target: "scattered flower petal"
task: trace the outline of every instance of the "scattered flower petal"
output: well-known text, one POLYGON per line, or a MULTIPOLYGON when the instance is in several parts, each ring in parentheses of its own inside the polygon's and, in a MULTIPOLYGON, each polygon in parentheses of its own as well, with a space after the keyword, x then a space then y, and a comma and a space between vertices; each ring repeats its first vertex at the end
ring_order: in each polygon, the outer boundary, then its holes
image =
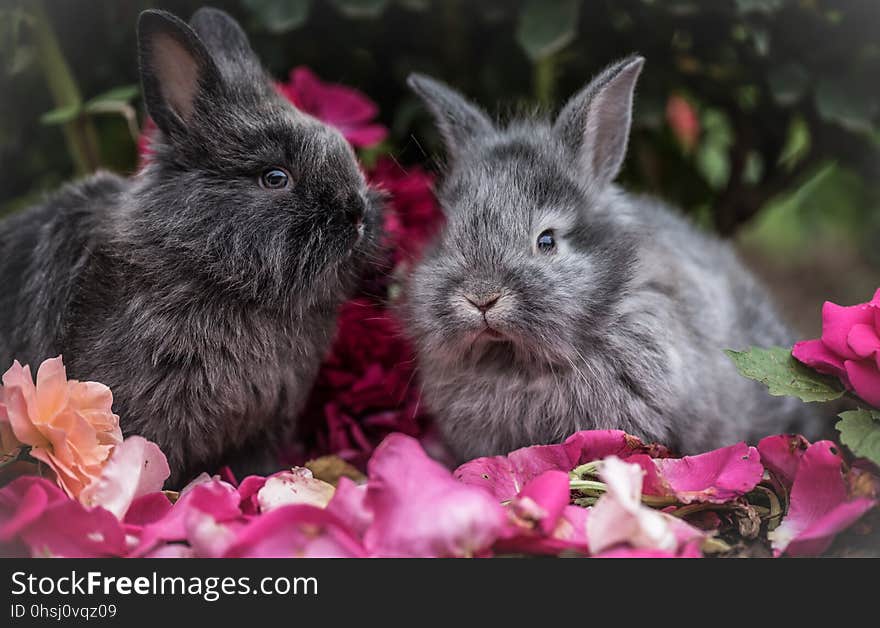
POLYGON ((779 526, 768 535, 776 554, 786 553, 795 556, 818 555, 825 551, 838 533, 851 525, 877 503, 873 500, 864 498, 850 499, 843 471, 844 461, 836 446, 828 440, 815 442, 804 452, 791 489, 789 511, 779 526))

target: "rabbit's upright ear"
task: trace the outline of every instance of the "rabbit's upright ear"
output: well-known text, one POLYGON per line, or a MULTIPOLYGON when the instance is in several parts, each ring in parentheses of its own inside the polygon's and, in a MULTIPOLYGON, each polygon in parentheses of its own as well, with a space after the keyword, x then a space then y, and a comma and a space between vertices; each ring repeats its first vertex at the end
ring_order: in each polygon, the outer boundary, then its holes
POLYGON ((192 123, 199 99, 215 96, 221 88, 221 77, 217 67, 206 48, 192 29, 183 21, 167 12, 155 10, 141 12, 138 22, 138 48, 140 71, 145 103, 150 115, 162 131, 172 137, 185 134, 188 126, 192 123))
POLYGON ((237 21, 224 11, 209 7, 203 7, 196 11, 190 20, 190 25, 208 49, 224 76, 230 80, 252 77, 256 74, 262 74, 260 62, 250 45, 246 34, 237 21))
POLYGON ((441 82, 420 74, 411 74, 407 80, 408 85, 425 103, 435 118, 446 144, 448 152, 454 157, 462 148, 477 136, 491 133, 494 128, 490 119, 482 110, 465 99, 460 93, 441 82))
POLYGON ((631 123, 634 88, 645 59, 639 56, 632 56, 609 66, 568 102, 559 115, 554 125, 554 131, 561 140, 572 148, 587 176, 602 188, 616 178, 624 160, 631 123))

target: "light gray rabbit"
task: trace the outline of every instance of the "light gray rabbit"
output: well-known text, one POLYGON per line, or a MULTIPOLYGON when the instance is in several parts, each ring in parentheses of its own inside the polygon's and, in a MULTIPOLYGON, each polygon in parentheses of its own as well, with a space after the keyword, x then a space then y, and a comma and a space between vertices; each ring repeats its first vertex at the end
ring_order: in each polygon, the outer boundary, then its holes
POLYGON ((0 364, 5 369, 16 359, 33 366, 62 353, 70 377, 109 384, 125 435, 138 433, 158 443, 169 459, 175 484, 251 448, 261 451, 290 427, 303 405, 333 333, 338 305, 348 296, 370 252, 379 215, 351 148, 338 132, 299 111, 277 93, 237 23, 223 12, 206 8, 195 13, 190 25, 163 11, 144 11, 138 22, 140 68, 146 106, 159 129, 149 166, 130 180, 104 173, 67 187, 45 203, 0 222, 0 364))
POLYGON ((553 123, 534 119, 516 120, 501 128, 451 88, 424 76, 412 75, 408 82, 433 113, 446 142, 450 164, 439 194, 447 219, 446 229, 409 278, 403 306, 409 332, 417 348, 424 400, 438 420, 444 436, 459 459, 505 453, 524 445, 557 442, 579 429, 619 429, 689 454, 786 430, 812 431, 814 421, 798 400, 769 396, 761 385, 739 376, 722 349, 787 344, 792 340, 767 297, 727 244, 694 228, 659 201, 630 195, 612 184, 623 162, 630 128, 634 88, 644 60, 632 56, 608 67, 566 105, 553 123))

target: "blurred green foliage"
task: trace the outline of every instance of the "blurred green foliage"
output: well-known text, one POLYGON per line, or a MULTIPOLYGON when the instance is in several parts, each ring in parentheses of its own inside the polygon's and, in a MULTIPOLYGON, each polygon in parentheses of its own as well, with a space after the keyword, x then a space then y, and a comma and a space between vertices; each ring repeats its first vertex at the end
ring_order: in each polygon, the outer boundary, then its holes
MULTIPOLYGON (((280 79, 295 65, 309 65, 322 79, 350 84, 376 100, 391 134, 386 147, 403 163, 425 161, 442 152, 433 124, 406 88, 405 76, 414 69, 443 78, 498 114, 557 107, 608 62, 636 51, 648 58, 637 98, 634 132, 623 179, 629 186, 663 196, 693 214, 700 223, 729 236, 749 224, 744 237, 751 245, 777 249, 782 257, 808 255, 818 238, 850 248, 880 269, 880 39, 880 2, 873 0, 220 0, 214 3, 239 18, 268 69, 280 79), (682 129, 682 112, 692 114, 693 143, 682 129)), ((103 0, 1 0, 0 19, 0 213, 20 207, 74 175, 101 166, 128 173, 135 168, 138 102, 134 28, 138 11, 155 5, 186 17, 203 3, 192 0, 153 2, 103 0), (48 27, 62 56, 54 60, 39 32, 48 27)))

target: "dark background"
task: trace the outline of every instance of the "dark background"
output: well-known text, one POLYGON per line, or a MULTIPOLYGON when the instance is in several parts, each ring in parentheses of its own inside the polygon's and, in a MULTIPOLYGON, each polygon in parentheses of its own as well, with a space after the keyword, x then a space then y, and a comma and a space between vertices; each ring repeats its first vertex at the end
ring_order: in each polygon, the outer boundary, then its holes
MULTIPOLYGON (((635 51, 648 58, 637 95, 635 126, 623 180, 630 187, 659 195, 681 207, 702 226, 736 239, 748 262, 772 285, 787 316, 807 334, 819 331, 819 306, 825 298, 849 304, 868 300, 880 283, 880 4, 872 0, 223 0, 211 3, 239 18, 268 69, 281 80, 294 66, 307 65, 322 79, 354 86, 376 101, 391 135, 378 151, 391 152, 403 164, 423 162, 433 166, 440 147, 432 123, 405 87, 405 75, 414 70, 440 76, 500 115, 540 108, 554 110, 606 63, 635 51)), ((134 28, 139 10, 162 7, 186 18, 204 2, 185 0, 150 2, 119 0, 0 0, 0 215, 25 207, 65 181, 100 167, 131 173, 137 164, 136 130, 144 119, 137 89, 134 28)))

